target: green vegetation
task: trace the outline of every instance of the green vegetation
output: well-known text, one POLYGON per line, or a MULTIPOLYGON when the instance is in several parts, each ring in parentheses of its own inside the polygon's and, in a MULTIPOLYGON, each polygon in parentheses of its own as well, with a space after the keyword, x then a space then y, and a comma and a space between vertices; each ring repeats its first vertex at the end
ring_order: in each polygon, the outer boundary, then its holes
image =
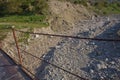
POLYGON ((81 4, 85 6, 87 6, 87 0, 66 0, 69 1, 75 4, 81 4))
POLYGON ((99 14, 102 15, 116 14, 120 14, 120 1, 109 2, 105 0, 101 0, 97 2, 91 4, 93 8, 94 11, 99 14))
POLYGON ((5 25, 6 27, 6 25, 10 26, 15 25, 17 29, 18 28, 31 27, 44 27, 48 26, 48 24, 45 20, 46 17, 43 15, 33 15, 25 16, 13 15, 15 16, 11 16, 1 17, 0 20, 0 25, 5 25))
POLYGON ((49 25, 45 20, 46 17, 43 15, 35 15, 23 16, 15 15, 13 16, 9 16, 1 17, 0 20, 0 32, 1 30, 0 35, 0 40, 4 39, 6 35, 9 30, 10 27, 14 25, 16 29, 17 27, 17 29, 24 28, 30 28, 30 29, 34 28, 47 27, 49 25))
MULTIPOLYGON (((18 41, 19 42, 21 42, 28 45, 29 44, 28 40, 30 36, 30 34, 28 33, 21 33, 18 38, 19 38, 18 41)), ((28 32, 32 32, 33 29, 31 27, 28 31, 28 32)))
MULTIPOLYGON (((81 4, 87 7, 88 8, 89 7, 88 4, 89 4, 93 7, 91 9, 95 12, 99 14, 99 15, 103 15, 116 14, 120 14, 120 1, 115 0, 112 2, 111 2, 108 0, 65 0, 67 1, 68 1, 75 4, 81 4)), ((64 1, 64 0, 60 0, 60 1, 64 1)))
POLYGON ((0 26, 0 41, 4 39, 6 37, 7 33, 9 30, 8 31, 9 27, 5 27, 1 25, 0 26))
POLYGON ((66 1, 76 4, 81 4, 85 6, 87 6, 87 0, 58 0, 61 1, 66 1))
POLYGON ((0 40, 3 40, 7 34, 8 31, 10 31, 9 28, 14 25, 16 29, 17 28, 19 29, 22 28, 28 28, 32 29, 36 27, 47 27, 49 25, 45 20, 48 13, 48 7, 47 0, 0 0, 0 40))
POLYGON ((0 0, 0 15, 2 16, 7 15, 20 14, 24 15, 23 14, 25 15, 26 13, 27 15, 30 14, 45 14, 43 15, 47 14, 48 9, 48 5, 46 0, 0 0))
POLYGON ((14 25, 16 26, 16 28, 32 27, 43 27, 48 26, 48 23, 45 21, 48 10, 48 5, 46 0, 0 0, 0 25, 2 26, 6 26, 4 27, 14 25))
MULTIPOLYGON (((48 0, 0 0, 0 40, 5 38, 5 36, 9 30, 7 29, 13 25, 16 27, 14 28, 29 28, 31 29, 35 27, 47 27, 49 24, 44 20, 46 20, 46 16, 48 16, 49 11, 49 7, 47 3, 48 0)), ((120 14, 120 1, 114 0, 113 2, 109 2, 106 0, 58 0, 61 1, 68 1, 75 4, 80 4, 86 6, 87 8, 92 10, 97 13, 101 15, 118 14, 120 14), (92 6, 89 6, 90 5, 92 6)))

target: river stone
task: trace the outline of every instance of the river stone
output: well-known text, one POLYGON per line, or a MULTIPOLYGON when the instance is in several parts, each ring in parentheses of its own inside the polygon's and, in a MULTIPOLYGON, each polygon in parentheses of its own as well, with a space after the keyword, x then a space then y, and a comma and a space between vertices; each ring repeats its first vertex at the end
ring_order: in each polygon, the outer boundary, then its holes
POLYGON ((120 30, 117 32, 118 36, 120 36, 120 30))

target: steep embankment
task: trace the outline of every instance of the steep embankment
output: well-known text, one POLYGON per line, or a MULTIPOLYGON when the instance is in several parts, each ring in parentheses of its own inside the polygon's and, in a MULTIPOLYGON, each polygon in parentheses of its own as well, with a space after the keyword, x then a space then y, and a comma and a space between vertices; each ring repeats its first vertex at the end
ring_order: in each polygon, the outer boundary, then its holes
POLYGON ((74 27, 74 23, 77 21, 79 21, 85 19, 91 18, 92 13, 82 5, 79 5, 73 4, 69 2, 60 1, 56 0, 52 0, 48 3, 50 7, 50 9, 51 15, 49 16, 51 16, 49 21, 51 25, 50 25, 52 30, 59 32, 67 32, 65 31, 69 30, 74 27))
MULTIPOLYGON (((119 55, 120 44, 119 42, 115 42, 99 41, 83 40, 68 38, 62 38, 62 41, 58 43, 55 47, 51 48, 51 50, 44 56, 42 58, 60 67, 61 68, 57 68, 51 65, 46 65, 43 61, 42 65, 36 70, 40 70, 36 73, 39 77, 40 79, 53 80, 83 80, 78 77, 79 76, 80 76, 89 80, 102 80, 106 79, 111 80, 119 80, 120 70, 120 53, 119 55), (68 71, 70 71, 68 72, 67 72, 61 69, 62 68, 68 71), (71 72, 74 74, 68 73, 70 72, 71 72)), ((94 19, 95 20, 82 21, 75 25, 76 27, 76 29, 74 29, 75 34, 74 34, 75 36, 84 37, 90 37, 101 38, 106 39, 104 38, 111 39, 119 39, 118 35, 116 33, 120 27, 120 18, 118 18, 118 19, 113 16, 113 18, 102 17, 94 19)))
MULTIPOLYGON (((118 52, 120 48, 118 43, 109 43, 93 41, 88 41, 75 39, 67 38, 63 38, 51 36, 45 36, 41 35, 31 34, 27 41, 28 43, 29 44, 19 43, 19 47, 29 52, 38 57, 40 57, 51 62, 52 63, 69 71, 83 77, 90 78, 88 77, 98 79, 107 78, 111 79, 112 75, 114 79, 117 79, 120 71, 119 69, 120 63, 119 55, 118 52), (116 47, 112 48, 114 44, 116 47), (116 53, 115 55, 112 53, 116 53), (112 73, 112 72, 112 71, 116 73, 112 73)), ((50 12, 51 13, 49 19, 48 17, 49 24, 50 22, 50 27, 46 28, 36 29, 34 29, 34 32, 43 33, 61 34, 78 36, 83 37, 89 37, 110 38, 114 38, 118 37, 115 32, 118 30, 119 26, 118 27, 119 23, 116 19, 116 21, 112 20, 114 18, 100 17, 96 18, 92 17, 92 20, 90 19, 92 15, 93 14, 84 7, 85 6, 72 4, 68 2, 63 2, 55 0, 51 0, 47 3, 49 4, 50 12), (117 23, 117 28, 116 26, 117 23)), ((26 67, 34 73, 41 79, 50 80, 80 80, 80 79, 52 66, 45 63, 37 59, 30 56, 30 55, 26 54, 22 51, 21 51, 23 63, 26 67)), ((15 44, 13 38, 11 38, 12 34, 13 33, 9 33, 3 44, 4 46, 3 48, 7 51, 9 55, 10 55, 17 60, 19 59, 15 56, 17 56, 15 44)), ((21 35, 19 34, 21 33, 17 32, 17 37, 21 35)))

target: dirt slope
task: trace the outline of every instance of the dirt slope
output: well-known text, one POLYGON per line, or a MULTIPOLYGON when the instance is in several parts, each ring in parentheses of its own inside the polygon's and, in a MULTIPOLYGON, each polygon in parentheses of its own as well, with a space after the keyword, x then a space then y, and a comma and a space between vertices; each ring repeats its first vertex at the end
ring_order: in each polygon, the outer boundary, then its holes
POLYGON ((51 25, 51 29, 58 32, 64 32, 72 28, 73 27, 75 22, 78 21, 85 19, 87 19, 91 17, 91 15, 90 11, 87 10, 86 7, 82 6, 83 5, 78 5, 72 4, 69 2, 54 0, 50 0, 48 4, 49 4, 51 17, 50 18, 49 22, 51 25))

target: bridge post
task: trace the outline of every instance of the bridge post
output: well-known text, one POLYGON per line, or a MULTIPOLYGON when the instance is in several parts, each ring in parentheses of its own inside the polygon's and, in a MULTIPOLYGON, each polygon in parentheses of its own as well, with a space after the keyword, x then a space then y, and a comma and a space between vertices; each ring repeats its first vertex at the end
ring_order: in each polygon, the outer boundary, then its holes
POLYGON ((0 50, 2 47, 2 42, 0 40, 0 50))
POLYGON ((16 46, 18 54, 19 60, 19 64, 22 65, 22 57, 20 53, 20 51, 17 40, 15 31, 14 26, 12 26, 12 30, 14 39, 16 46))

